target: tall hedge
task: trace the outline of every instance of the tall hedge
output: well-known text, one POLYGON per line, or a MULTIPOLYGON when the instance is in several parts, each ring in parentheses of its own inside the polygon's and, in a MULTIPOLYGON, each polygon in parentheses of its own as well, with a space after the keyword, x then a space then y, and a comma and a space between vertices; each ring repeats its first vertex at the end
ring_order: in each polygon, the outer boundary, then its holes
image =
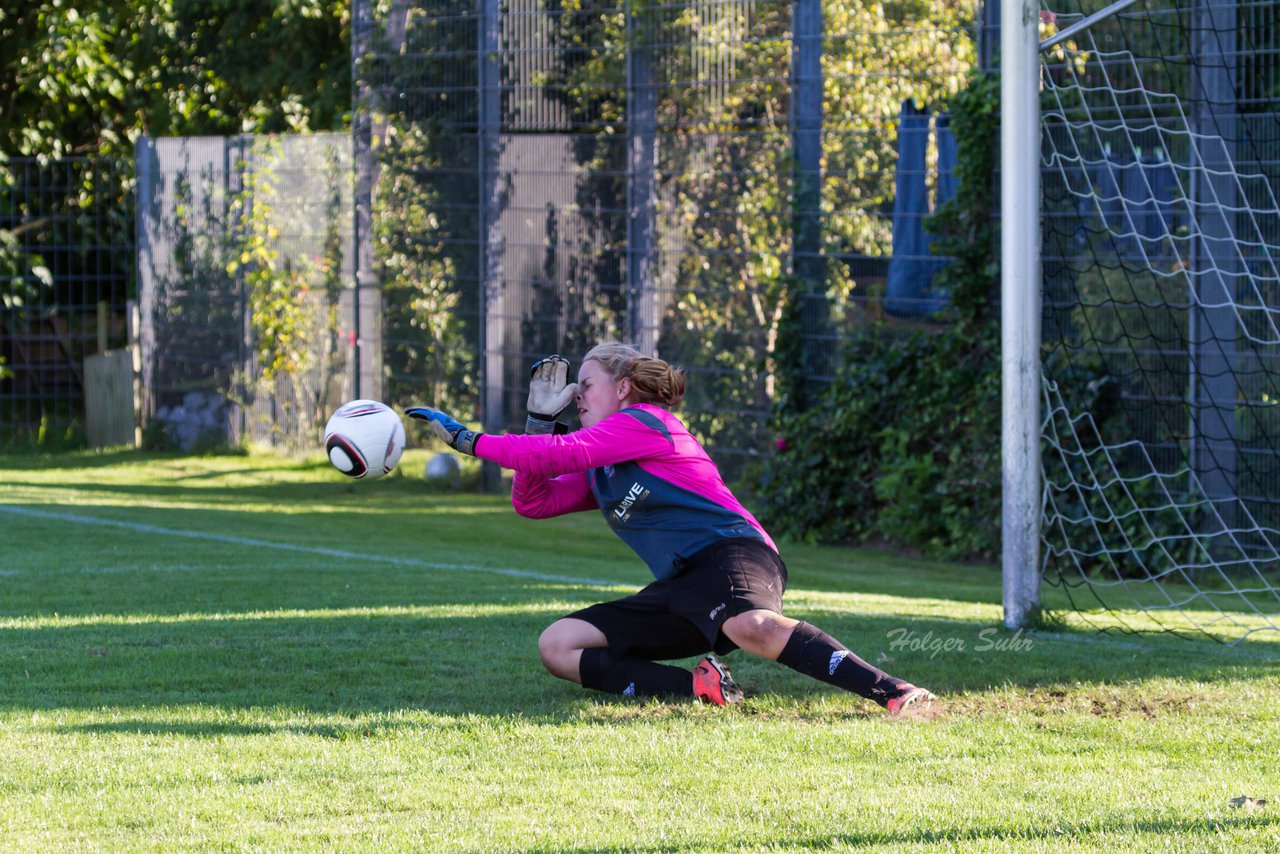
POLYGON ((782 394, 774 418, 778 448, 765 465, 757 497, 767 527, 786 538, 819 542, 878 542, 953 559, 994 555, 999 543, 1000 457, 1000 385, 994 180, 998 133, 998 85, 993 77, 978 74, 954 98, 949 109, 958 147, 958 193, 930 222, 937 253, 954 258, 935 281, 950 289, 951 304, 940 324, 911 330, 881 319, 861 326, 844 352, 836 380, 810 398, 797 394, 782 394))

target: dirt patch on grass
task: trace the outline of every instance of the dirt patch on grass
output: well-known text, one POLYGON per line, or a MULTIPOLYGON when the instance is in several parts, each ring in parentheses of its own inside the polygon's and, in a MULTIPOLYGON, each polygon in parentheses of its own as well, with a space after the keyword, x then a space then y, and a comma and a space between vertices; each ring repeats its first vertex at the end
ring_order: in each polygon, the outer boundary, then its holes
POLYGON ((973 694, 953 700, 951 704, 956 714, 1002 715, 1026 714, 1050 718, 1065 715, 1089 715, 1106 719, 1141 718, 1153 720, 1165 717, 1183 716, 1200 706, 1213 704, 1221 698, 1214 692, 1196 693, 1184 691, 1166 691, 1145 689, 1141 687, 1101 686, 1078 686, 1070 690, 1058 686, 1018 690, 1007 689, 987 694, 973 694))
POLYGON ((1155 720, 1182 717, 1229 702, 1222 688, 1205 686, 1202 691, 1187 690, 1185 685, 1154 688, 1149 686, 1081 685, 1002 689, 951 695, 944 693, 930 706, 911 710, 899 718, 891 718, 876 704, 858 697, 822 692, 806 697, 749 693, 741 705, 725 708, 704 705, 693 701, 628 700, 621 698, 602 699, 585 705, 579 713, 580 718, 605 722, 663 719, 696 719, 726 715, 763 720, 784 720, 799 723, 829 723, 841 720, 884 720, 896 723, 914 723, 961 719, 967 717, 1030 716, 1044 719, 1047 724, 1058 718, 1089 716, 1108 720, 1131 719, 1155 720))

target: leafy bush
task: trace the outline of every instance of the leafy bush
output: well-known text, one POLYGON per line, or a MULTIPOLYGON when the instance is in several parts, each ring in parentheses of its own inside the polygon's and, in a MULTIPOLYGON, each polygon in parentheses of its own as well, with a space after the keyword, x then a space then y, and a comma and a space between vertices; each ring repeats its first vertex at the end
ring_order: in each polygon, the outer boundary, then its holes
POLYGON ((1000 423, 1000 389, 995 329, 991 324, 980 338, 970 338, 959 324, 937 333, 919 332, 900 339, 874 327, 852 346, 839 377, 809 410, 778 417, 779 449, 766 465, 761 485, 762 513, 772 531, 789 537, 820 542, 881 540, 943 556, 962 557, 993 554, 998 543, 1000 423))
MULTIPOLYGON (((878 541, 952 558, 993 555, 999 544, 1000 458, 1000 402, 999 335, 993 297, 998 277, 995 231, 992 221, 998 88, 993 78, 976 75, 951 104, 952 126, 957 137, 959 193, 932 221, 937 251, 955 259, 940 275, 952 298, 946 326, 906 333, 885 322, 871 323, 858 331, 844 353, 837 379, 801 408, 806 396, 792 391, 780 395, 774 422, 779 435, 777 451, 764 466, 758 496, 765 523, 779 535, 816 542, 878 541)), ((799 311, 790 311, 789 322, 798 322, 799 311)))

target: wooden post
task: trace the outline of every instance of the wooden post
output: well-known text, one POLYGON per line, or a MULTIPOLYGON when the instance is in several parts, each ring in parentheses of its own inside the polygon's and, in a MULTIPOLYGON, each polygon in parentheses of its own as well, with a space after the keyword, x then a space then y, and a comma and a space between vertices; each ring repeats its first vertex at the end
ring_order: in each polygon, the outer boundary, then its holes
POLYGON ((140 341, 141 317, 139 301, 129 300, 126 305, 126 320, 127 342, 132 362, 132 385, 133 437, 133 447, 141 449, 143 442, 142 427, 143 400, 142 395, 141 370, 142 366, 140 341))
POLYGON ((138 438, 135 415, 135 348, 129 347, 87 356, 84 364, 85 386, 85 420, 86 436, 90 447, 97 448, 120 445, 135 446, 138 438))
POLYGON ((97 304, 97 354, 103 354, 108 350, 109 332, 109 309, 107 301, 99 301, 97 304))

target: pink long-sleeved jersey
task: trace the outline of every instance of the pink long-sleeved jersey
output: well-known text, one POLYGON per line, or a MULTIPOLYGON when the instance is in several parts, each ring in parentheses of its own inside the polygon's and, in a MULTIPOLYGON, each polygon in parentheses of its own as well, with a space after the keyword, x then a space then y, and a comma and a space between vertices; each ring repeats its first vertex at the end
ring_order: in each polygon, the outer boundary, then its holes
POLYGON ((761 525, 734 497, 706 452, 677 418, 664 408, 648 404, 636 404, 611 415, 593 426, 567 435, 484 435, 476 446, 476 456, 514 470, 513 505, 520 516, 542 518, 599 508, 615 532, 644 560, 657 580, 674 575, 679 563, 720 538, 741 537, 760 539, 776 551, 776 546, 761 525))

